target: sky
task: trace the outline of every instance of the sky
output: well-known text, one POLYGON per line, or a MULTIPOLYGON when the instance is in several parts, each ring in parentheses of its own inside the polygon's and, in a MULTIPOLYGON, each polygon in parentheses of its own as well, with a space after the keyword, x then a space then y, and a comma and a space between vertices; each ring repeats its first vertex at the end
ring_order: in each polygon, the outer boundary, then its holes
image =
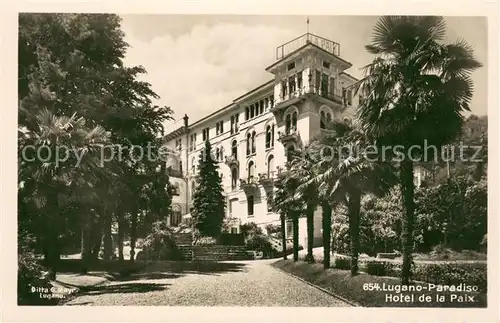
MULTIPOLYGON (((307 32, 306 16, 286 16, 200 15, 122 15, 122 29, 125 34, 125 40, 130 46, 123 61, 128 65, 143 65, 148 73, 141 78, 152 84, 152 88, 160 97, 156 104, 170 106, 175 113, 174 117, 177 121, 187 113, 191 123, 229 104, 236 98, 256 87, 272 79, 273 75, 264 70, 275 61, 276 47, 307 32)), ((346 71, 356 77, 362 77, 361 68, 370 63, 373 57, 365 51, 364 46, 369 43, 373 28, 378 18, 374 16, 310 16, 309 32, 340 43, 340 56, 354 65, 346 71)), ((462 37, 474 48, 475 56, 485 66, 473 72, 474 94, 471 104, 472 113, 480 115, 487 114, 487 19, 482 17, 446 17, 447 32, 444 42, 451 43, 462 37)))

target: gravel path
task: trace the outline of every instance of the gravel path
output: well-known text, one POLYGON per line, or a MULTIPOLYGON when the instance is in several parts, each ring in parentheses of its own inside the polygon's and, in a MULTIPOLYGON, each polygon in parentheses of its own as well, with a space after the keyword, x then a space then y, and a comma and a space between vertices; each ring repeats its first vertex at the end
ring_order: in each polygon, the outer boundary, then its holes
POLYGON ((270 266, 276 260, 262 260, 258 261, 225 262, 214 265, 206 265, 214 268, 197 267, 193 268, 179 268, 175 265, 163 264, 157 264, 147 268, 146 272, 135 275, 126 281, 116 281, 103 286, 91 289, 80 296, 70 301, 65 305, 133 305, 200 306, 297 306, 343 307, 349 305, 270 266))

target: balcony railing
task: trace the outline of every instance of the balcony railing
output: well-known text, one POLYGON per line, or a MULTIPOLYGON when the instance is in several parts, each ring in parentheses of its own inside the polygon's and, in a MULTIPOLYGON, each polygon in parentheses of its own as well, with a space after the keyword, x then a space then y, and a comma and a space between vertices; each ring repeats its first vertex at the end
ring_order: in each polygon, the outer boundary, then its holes
POLYGON ((313 44, 334 55, 340 56, 340 44, 322 37, 310 33, 306 33, 276 48, 276 60, 279 60, 309 43, 313 44))
POLYGON ((259 173, 259 183, 264 186, 267 187, 272 186, 274 182, 274 173, 276 172, 272 171, 274 172, 264 173, 259 173))
POLYGON ((253 192, 254 190, 258 188, 258 181, 256 177, 252 176, 249 177, 245 179, 244 178, 240 179, 240 187, 247 193, 253 192))
POLYGON ((283 144, 285 144, 291 141, 297 141, 299 138, 299 133, 297 129, 295 128, 291 128, 287 131, 283 132, 279 131, 278 134, 278 140, 283 144))
POLYGON ((239 162, 236 156, 232 155, 225 157, 225 162, 228 166, 232 166, 234 165, 238 166, 239 164, 239 162))
POLYGON ((178 169, 168 168, 167 171, 168 175, 172 177, 176 177, 181 178, 183 177, 183 173, 182 171, 178 169))
POLYGON ((339 94, 330 92, 326 89, 319 87, 315 87, 313 86, 310 91, 310 93, 313 93, 338 103, 345 106, 347 102, 346 98, 339 94))

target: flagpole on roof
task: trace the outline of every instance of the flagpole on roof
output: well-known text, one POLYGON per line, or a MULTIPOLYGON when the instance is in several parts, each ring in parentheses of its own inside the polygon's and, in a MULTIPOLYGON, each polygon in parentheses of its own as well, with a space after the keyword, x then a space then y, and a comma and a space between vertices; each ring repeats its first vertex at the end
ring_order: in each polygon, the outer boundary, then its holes
POLYGON ((307 26, 307 38, 306 36, 307 40, 307 44, 308 43, 310 42, 309 35, 309 25, 310 19, 309 21, 309 16, 307 16, 306 24, 307 26))

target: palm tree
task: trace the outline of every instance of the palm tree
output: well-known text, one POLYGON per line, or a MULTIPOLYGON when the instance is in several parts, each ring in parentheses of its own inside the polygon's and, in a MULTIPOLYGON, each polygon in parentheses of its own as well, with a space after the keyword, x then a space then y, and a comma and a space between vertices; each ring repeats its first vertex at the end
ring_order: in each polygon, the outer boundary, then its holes
POLYGON ((280 216, 282 227, 282 234, 284 230, 285 220, 286 219, 292 220, 293 261, 298 262, 299 242, 299 225, 298 221, 299 217, 303 212, 303 202, 299 199, 295 198, 296 192, 299 185, 297 180, 288 176, 288 172, 284 171, 279 173, 275 184, 276 190, 273 199, 273 206, 280 216))
POLYGON ((28 129, 24 134, 21 149, 29 145, 36 147, 46 147, 53 155, 57 150, 65 147, 73 150, 66 157, 54 155, 50 156, 24 156, 20 158, 19 177, 24 184, 30 186, 31 196, 27 197, 40 211, 44 215, 43 219, 46 226, 44 236, 45 262, 49 268, 51 278, 55 279, 57 263, 60 256, 60 245, 61 225, 63 218, 68 214, 64 214, 65 206, 73 203, 84 203, 86 199, 93 197, 92 189, 105 172, 99 165, 99 153, 102 145, 108 142, 109 135, 103 128, 98 126, 92 129, 87 129, 84 118, 61 116, 57 116, 48 110, 42 110, 36 116, 36 124, 33 129, 28 129))
POLYGON ((288 164, 288 169, 287 176, 292 179, 294 179, 299 185, 294 199, 301 199, 306 207, 305 211, 306 215, 307 231, 307 250, 306 261, 309 263, 314 263, 315 261, 313 254, 314 238, 314 213, 318 205, 319 201, 317 198, 318 194, 317 185, 313 180, 316 176, 316 168, 314 167, 318 162, 318 160, 314 158, 319 156, 310 153, 312 150, 309 144, 304 147, 303 150, 293 153, 288 164))
POLYGON ((333 132, 319 137, 314 143, 309 145, 311 150, 309 155, 321 156, 315 167, 317 175, 309 180, 317 185, 319 197, 322 201, 324 214, 323 219, 324 240, 324 250, 325 268, 329 267, 330 251, 331 221, 331 212, 339 202, 347 206, 349 222, 349 232, 351 243, 351 275, 356 275, 358 271, 359 235, 361 200, 362 196, 368 192, 381 196, 385 194, 395 182, 394 170, 390 164, 378 162, 371 159, 372 156, 366 153, 367 142, 365 136, 356 128, 340 123, 331 124, 333 132))
MULTIPOLYGON (((377 142, 377 146, 400 146, 406 154, 412 146, 422 146, 425 139, 428 145, 434 145, 439 149, 454 139, 460 132, 463 121, 462 111, 468 111, 473 87, 470 73, 482 65, 474 58, 472 49, 463 39, 447 46, 441 43, 445 34, 445 21, 442 17, 432 16, 384 16, 379 19, 374 28, 371 43, 365 47, 372 54, 379 55, 365 69, 366 76, 358 84, 366 99, 358 110, 358 116, 364 133, 377 142)), ((409 284, 412 264, 414 207, 413 160, 405 156, 399 160, 399 179, 402 189, 404 209, 402 238, 403 252, 402 283, 409 284)))

